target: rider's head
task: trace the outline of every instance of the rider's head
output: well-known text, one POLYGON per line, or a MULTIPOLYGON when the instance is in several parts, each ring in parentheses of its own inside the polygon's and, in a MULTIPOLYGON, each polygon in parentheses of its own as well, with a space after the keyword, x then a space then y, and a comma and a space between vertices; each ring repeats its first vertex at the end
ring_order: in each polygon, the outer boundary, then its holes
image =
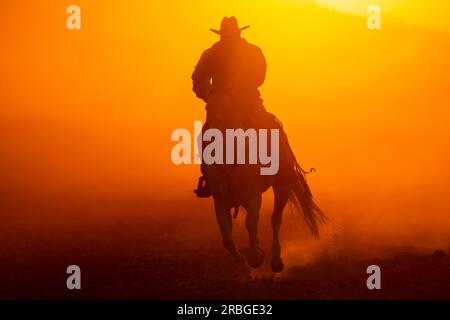
POLYGON ((233 16, 231 17, 224 17, 222 21, 220 30, 210 29, 212 31, 217 34, 221 35, 221 41, 228 42, 232 42, 236 40, 241 38, 241 31, 248 28, 250 26, 246 26, 242 28, 241 29, 238 25, 237 19, 233 16))

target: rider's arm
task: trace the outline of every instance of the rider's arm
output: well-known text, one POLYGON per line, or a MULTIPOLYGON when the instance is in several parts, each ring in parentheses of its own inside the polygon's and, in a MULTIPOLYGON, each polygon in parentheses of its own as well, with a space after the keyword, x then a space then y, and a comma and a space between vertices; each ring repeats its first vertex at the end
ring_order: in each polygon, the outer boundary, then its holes
POLYGON ((206 102, 209 94, 211 83, 211 75, 209 59, 209 50, 203 51, 203 53, 199 61, 196 66, 194 71, 192 75, 193 85, 193 90, 198 98, 202 99, 206 102))
POLYGON ((256 52, 254 62, 254 71, 253 76, 254 74, 254 80, 257 87, 261 86, 264 83, 266 74, 266 70, 267 66, 266 61, 261 49, 260 48, 256 48, 256 52))

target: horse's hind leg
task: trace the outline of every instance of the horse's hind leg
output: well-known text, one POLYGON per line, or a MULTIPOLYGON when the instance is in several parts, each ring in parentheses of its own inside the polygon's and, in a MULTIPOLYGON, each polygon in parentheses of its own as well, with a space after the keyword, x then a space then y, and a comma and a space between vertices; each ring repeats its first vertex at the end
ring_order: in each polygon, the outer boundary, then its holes
POLYGON ((221 233, 223 246, 229 251, 236 260, 240 262, 244 260, 244 258, 236 249, 234 242, 232 238, 232 219, 230 209, 227 209, 223 201, 219 200, 221 199, 214 198, 215 211, 216 215, 216 219, 219 225, 221 233))
POLYGON ((283 209, 284 209, 287 203, 289 196, 289 188, 282 186, 277 186, 273 186, 274 196, 274 208, 271 220, 273 231, 273 240, 272 253, 271 268, 273 272, 279 273, 284 269, 284 265, 281 256, 281 248, 279 238, 279 233, 281 225, 283 209))

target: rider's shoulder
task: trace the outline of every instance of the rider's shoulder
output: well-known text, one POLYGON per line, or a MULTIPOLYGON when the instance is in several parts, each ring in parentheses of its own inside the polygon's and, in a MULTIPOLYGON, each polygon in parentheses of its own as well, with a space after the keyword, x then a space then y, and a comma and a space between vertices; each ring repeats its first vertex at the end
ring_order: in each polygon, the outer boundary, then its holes
MULTIPOLYGON (((204 56, 210 55, 214 55, 215 53, 219 54, 224 51, 222 50, 227 50, 227 48, 221 41, 217 41, 209 48, 204 51, 204 56)), ((248 51, 256 52, 262 54, 262 52, 261 48, 256 45, 249 42, 244 38, 241 38, 239 43, 241 48, 245 48, 245 50, 250 50, 248 51)))
POLYGON ((205 58, 209 56, 214 55, 214 52, 218 51, 220 48, 220 44, 221 43, 217 42, 212 45, 212 46, 208 48, 203 51, 202 56, 205 58))
POLYGON ((221 48, 222 46, 222 45, 221 41, 218 41, 216 42, 209 48, 204 51, 207 51, 212 52, 217 50, 221 48))
POLYGON ((262 49, 256 45, 249 42, 244 38, 242 38, 242 42, 243 42, 245 46, 251 50, 262 53, 262 49))

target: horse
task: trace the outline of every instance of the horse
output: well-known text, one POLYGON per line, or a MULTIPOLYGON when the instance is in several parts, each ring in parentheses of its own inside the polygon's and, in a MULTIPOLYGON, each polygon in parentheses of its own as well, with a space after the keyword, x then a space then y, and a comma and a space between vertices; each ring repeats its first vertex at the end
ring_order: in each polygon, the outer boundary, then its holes
MULTIPOLYGON (((260 176, 260 166, 248 164, 231 165, 223 164, 213 164, 204 166, 204 174, 213 197, 216 219, 220 229, 223 246, 238 262, 246 261, 251 268, 258 268, 264 263, 264 251, 259 247, 258 230, 259 213, 262 201, 262 194, 272 186, 274 196, 274 206, 271 218, 271 224, 273 231, 271 265, 271 270, 277 274, 285 268, 281 256, 281 248, 279 236, 283 211, 288 202, 293 203, 294 211, 301 212, 313 236, 319 237, 318 223, 326 221, 326 216, 315 203, 304 176, 304 171, 300 168, 290 147, 285 133, 280 123, 280 127, 280 171, 272 176, 260 176), (237 250, 232 237, 232 218, 231 211, 234 207, 234 217, 236 217, 240 205, 246 210, 245 224, 248 232, 249 240, 249 248, 237 250), (290 169, 282 175, 281 169, 286 167, 290 169)), ((224 133, 226 129, 243 128, 243 124, 229 95, 221 91, 210 96, 207 105, 207 120, 208 128, 215 128, 224 133)))

